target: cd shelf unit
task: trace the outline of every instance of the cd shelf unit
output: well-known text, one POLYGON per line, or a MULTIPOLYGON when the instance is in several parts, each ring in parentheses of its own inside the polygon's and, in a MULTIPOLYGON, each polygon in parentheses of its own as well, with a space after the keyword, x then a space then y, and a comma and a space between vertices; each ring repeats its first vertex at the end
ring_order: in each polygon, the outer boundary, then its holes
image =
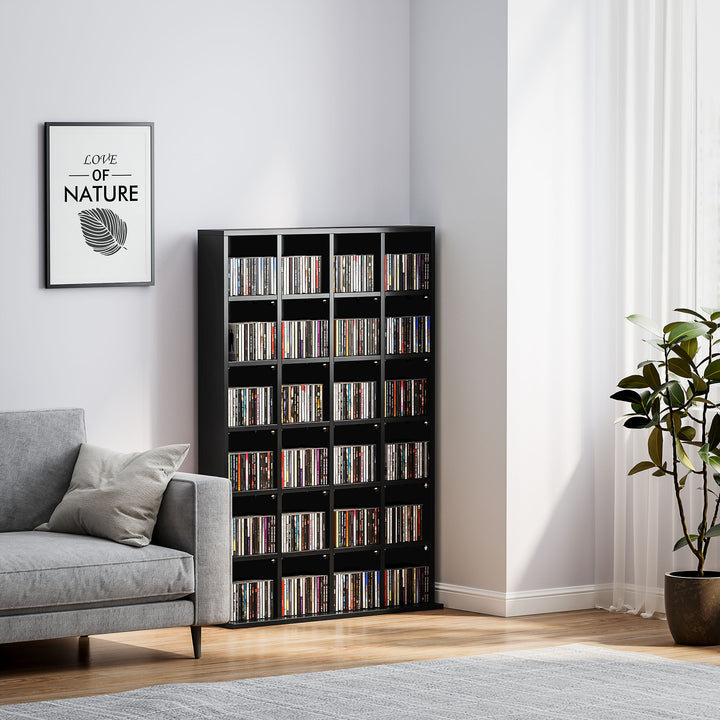
POLYGON ((229 477, 233 486, 233 517, 228 520, 233 539, 233 627, 438 608, 434 600, 435 568, 435 353, 437 338, 434 271, 434 227, 397 226, 198 231, 198 408, 199 472, 229 477))

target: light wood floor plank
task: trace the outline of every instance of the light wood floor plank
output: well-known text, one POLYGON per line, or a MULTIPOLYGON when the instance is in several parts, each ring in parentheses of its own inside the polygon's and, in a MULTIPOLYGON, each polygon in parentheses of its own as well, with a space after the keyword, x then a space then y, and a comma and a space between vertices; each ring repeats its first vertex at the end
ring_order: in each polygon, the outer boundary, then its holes
POLYGON ((664 657, 720 665, 720 647, 698 648, 675 646, 664 621, 592 610, 512 618, 498 618, 451 610, 429 611, 232 630, 206 627, 203 632, 203 658, 193 661, 189 628, 182 628, 97 636, 83 642, 75 638, 26 643, 0 645, 0 704, 118 692, 155 684, 212 681, 336 669, 357 666, 488 653, 578 643, 649 653, 664 657))

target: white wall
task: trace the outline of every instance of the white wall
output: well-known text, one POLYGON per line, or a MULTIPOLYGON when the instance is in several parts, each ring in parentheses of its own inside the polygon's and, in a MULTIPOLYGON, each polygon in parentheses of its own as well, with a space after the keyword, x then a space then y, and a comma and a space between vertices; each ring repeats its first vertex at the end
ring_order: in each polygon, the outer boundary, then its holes
MULTIPOLYGON (((439 562, 440 600, 454 607, 463 607, 456 593, 475 588, 497 593, 506 590, 506 322, 507 270, 506 252, 507 110, 507 8, 505 0, 413 0, 411 7, 411 221, 438 226, 439 351, 438 362, 439 402, 439 562)), ((469 604, 466 609, 485 609, 469 604)))
POLYGON ((596 456, 592 433, 598 391, 604 399, 613 389, 603 390, 591 349, 594 324, 603 323, 614 305, 598 292, 597 273, 608 265, 593 228, 597 190, 593 174, 603 149, 595 148, 596 0, 516 0, 478 3, 471 0, 419 0, 411 3, 411 220, 439 226, 440 328, 440 599, 451 607, 510 615, 594 606, 596 564, 607 570, 613 549, 599 549, 597 563, 594 531, 596 456))
MULTIPOLYGON (((190 0, 0 0, 0 96, 3 108, 0 139, 0 408, 5 410, 66 406, 86 407, 89 441, 123 450, 139 449, 165 442, 195 441, 195 249, 197 228, 402 223, 409 220, 409 0, 205 0, 201 3, 190 0), (46 121, 133 121, 155 121, 156 286, 147 288, 44 289, 43 162, 42 123, 46 121)), ((184 467, 191 469, 197 464, 193 453, 184 467)))
POLYGON ((594 205, 600 187, 596 175, 595 99, 596 93, 595 43, 596 39, 595 0, 511 0, 509 7, 508 80, 508 426, 508 593, 595 584, 593 406, 598 393, 605 399, 613 390, 612 383, 604 388, 593 373, 593 337, 603 319, 595 312, 613 313, 613 297, 603 305, 597 302, 594 205))
POLYGON ((599 306, 591 287, 595 259, 587 200, 593 191, 587 169, 592 33, 591 0, 292 0, 125 0, 0 0, 0 95, 5 111, 0 122, 0 409, 79 406, 87 408, 89 441, 123 450, 195 438, 195 231, 201 227, 427 222, 438 226, 440 335, 439 562, 440 597, 450 605, 507 614, 520 608, 515 599, 556 597, 548 589, 585 587, 593 580, 593 466, 579 365, 587 358, 587 331, 577 329, 583 314, 599 306), (42 122, 152 120, 156 129, 156 287, 44 290, 42 122), (563 326, 562 340, 550 338, 553 322, 563 326))

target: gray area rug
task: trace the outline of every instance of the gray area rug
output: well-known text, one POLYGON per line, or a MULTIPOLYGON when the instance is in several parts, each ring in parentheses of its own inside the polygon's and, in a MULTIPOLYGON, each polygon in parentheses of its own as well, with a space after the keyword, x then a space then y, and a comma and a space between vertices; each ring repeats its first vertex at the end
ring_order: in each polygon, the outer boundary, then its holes
POLYGON ((209 718, 305 720, 311 718, 331 718, 379 720, 441 720, 461 718, 516 720, 530 718, 589 720, 634 720, 642 718, 702 719, 720 718, 720 667, 662 659, 636 652, 622 652, 580 644, 552 648, 469 657, 413 662, 332 671, 223 682, 164 685, 115 694, 64 700, 0 706, 0 720, 18 719, 79 720, 127 720, 137 718, 156 720, 197 720, 209 718))

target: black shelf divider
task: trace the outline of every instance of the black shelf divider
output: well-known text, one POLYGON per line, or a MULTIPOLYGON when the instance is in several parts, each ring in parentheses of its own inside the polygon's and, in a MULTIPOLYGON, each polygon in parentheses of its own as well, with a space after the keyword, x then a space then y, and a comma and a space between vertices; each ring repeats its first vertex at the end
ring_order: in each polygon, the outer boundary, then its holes
POLYGON ((435 228, 426 226, 198 230, 198 412, 199 472, 226 477, 230 452, 272 451, 273 455, 273 488, 232 492, 235 513, 274 515, 275 521, 276 552, 259 555, 233 556, 233 581, 273 580, 273 600, 269 618, 246 620, 235 617, 226 627, 235 628, 441 608, 434 600, 435 570, 435 501, 436 403, 435 358, 437 326, 434 260, 435 228), (272 322, 274 313, 276 356, 274 360, 228 361, 228 323, 255 319, 272 322), (303 318, 306 303, 310 319, 328 318, 328 357, 282 358, 282 320, 303 318), (275 257, 277 293, 272 295, 229 296, 229 257, 275 257), (228 427, 228 388, 238 386, 273 386, 273 424, 228 427), (327 485, 282 488, 282 451, 288 448, 327 447, 327 485), (385 321, 389 315, 431 315, 431 352, 386 354, 385 321), (319 613, 282 617, 282 578, 301 575, 327 577, 327 610, 319 613), (341 510, 351 508, 356 501, 358 508, 378 507, 378 540, 377 544, 334 548, 336 502, 341 510), (379 317, 377 354, 335 357, 335 319, 348 317, 379 317), (308 382, 324 384, 323 421, 282 423, 282 385, 302 383, 307 372, 308 382), (282 552, 282 513, 323 512, 325 517, 325 548, 282 552), (384 417, 386 379, 421 377, 427 378, 427 408, 423 416, 384 417), (337 611, 335 573, 378 572, 380 607, 337 611), (430 286, 419 289, 385 289, 385 254, 428 253, 430 286), (334 382, 376 381, 376 417, 341 420, 335 418, 334 382), (429 441, 427 477, 387 480, 386 443, 419 441, 429 441), (374 481, 335 484, 335 445, 375 445, 374 481), (283 294, 282 256, 321 255, 320 293, 283 294), (417 504, 422 497, 422 540, 403 543, 389 543, 384 531, 387 504, 417 504), (335 287, 334 258, 338 255, 373 255, 375 279, 371 290, 344 292, 335 287), (402 605, 387 605, 386 570, 427 567, 425 594, 402 605), (319 300, 327 304, 327 316, 321 313, 319 300))
MULTIPOLYGON (((274 468, 276 483, 279 492, 276 507, 276 550, 282 547, 282 539, 281 535, 283 506, 283 495, 281 485, 281 461, 283 445, 283 438, 281 422, 282 402, 282 350, 281 346, 282 340, 281 334, 283 315, 282 270, 283 242, 283 236, 279 234, 276 241, 277 281, 278 296, 276 326, 276 357, 279 362, 276 380, 275 399, 275 409, 278 428, 274 468)), ((275 580, 273 596, 273 616, 277 618, 281 617, 281 592, 283 573, 283 559, 280 555, 275 566, 275 580)))
MULTIPOLYGON (((383 592, 388 594, 385 586, 386 556, 384 548, 387 543, 385 535, 386 493, 386 468, 385 464, 386 432, 385 422, 381 422, 380 427, 380 436, 377 463, 377 470, 381 484, 379 509, 380 521, 380 540, 383 550, 380 554, 380 567, 383 580, 383 592)), ((382 291, 380 301, 381 305, 380 312, 380 375, 377 402, 377 414, 384 418, 386 367, 386 347, 384 321, 386 317, 386 297, 384 268, 381 283, 382 291)), ((381 235, 381 258, 385 259, 386 251, 386 235, 384 231, 381 235)), ((431 579, 431 588, 433 587, 431 579)))
MULTIPOLYGON (((335 516, 333 511, 335 507, 334 464, 335 431, 334 416, 334 395, 335 369, 334 362, 331 362, 329 367, 328 382, 328 402, 327 415, 333 421, 329 428, 328 447, 328 480, 331 486, 329 492, 329 508, 326 522, 328 546, 332 544, 330 540, 335 537, 335 516)), ((333 551, 330 556, 328 568, 328 612, 335 607, 336 599, 335 590, 335 556, 333 551)), ((329 303, 328 330, 328 354, 334 359, 335 335, 335 306, 334 299, 329 303)), ((330 233, 329 238, 328 255, 331 263, 334 256, 335 244, 335 233, 330 233)), ((335 294, 334 277, 334 267, 330 266, 329 271, 329 278, 331 294, 335 294)))

